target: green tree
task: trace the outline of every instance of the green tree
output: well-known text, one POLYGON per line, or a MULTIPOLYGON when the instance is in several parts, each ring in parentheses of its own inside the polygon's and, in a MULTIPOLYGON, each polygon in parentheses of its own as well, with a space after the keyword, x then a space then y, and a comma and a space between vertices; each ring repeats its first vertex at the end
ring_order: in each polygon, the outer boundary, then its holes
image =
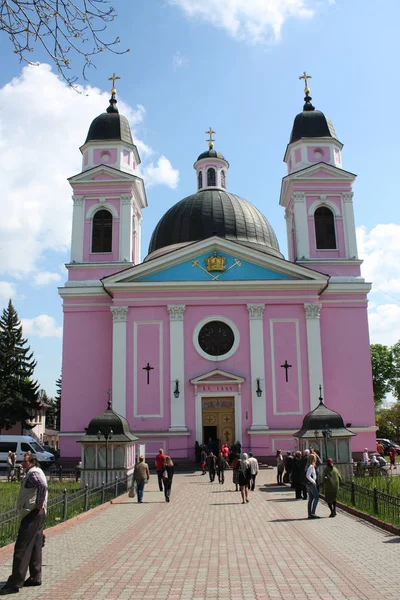
POLYGON ((377 436, 380 437, 387 438, 391 440, 400 440, 400 402, 397 402, 390 407, 385 409, 381 409, 376 416, 376 422, 378 429, 377 436))
POLYGON ((371 356, 372 370, 373 388, 375 407, 379 408, 387 394, 392 391, 394 382, 396 375, 396 369, 392 349, 386 346, 379 344, 373 344, 370 346, 371 356))
POLYGON ((82 66, 82 75, 86 80, 86 71, 92 64, 93 57, 105 51, 110 51, 115 54, 122 54, 130 50, 119 51, 118 46, 120 41, 118 37, 109 42, 104 41, 103 34, 110 22, 114 21, 117 15, 115 9, 109 5, 108 0, 0 0, 0 31, 4 32, 12 45, 14 54, 18 56, 21 62, 36 65, 32 56, 36 47, 41 48, 56 67, 62 78, 72 86, 78 78, 71 74, 71 64, 74 59, 80 59, 82 66))
POLYGON ((43 392, 42 399, 43 401, 48 407, 46 411, 46 424, 48 428, 60 431, 60 412, 61 390, 61 376, 56 382, 57 394, 55 398, 50 398, 44 390, 40 391, 43 392))
POLYGON ((39 384, 32 379, 36 363, 26 339, 23 338, 22 326, 11 300, 0 318, 0 429, 8 429, 17 423, 21 423, 21 429, 30 427, 26 421, 30 419, 37 405, 39 397, 39 384))
POLYGON ((56 389, 57 391, 56 396, 54 400, 55 404, 55 414, 56 418, 55 423, 55 429, 59 431, 60 431, 61 423, 61 407, 62 385, 62 373, 59 378, 56 381, 56 389))
POLYGON ((391 390, 398 402, 400 399, 400 341, 391 347, 392 358, 394 370, 393 371, 391 381, 391 390))

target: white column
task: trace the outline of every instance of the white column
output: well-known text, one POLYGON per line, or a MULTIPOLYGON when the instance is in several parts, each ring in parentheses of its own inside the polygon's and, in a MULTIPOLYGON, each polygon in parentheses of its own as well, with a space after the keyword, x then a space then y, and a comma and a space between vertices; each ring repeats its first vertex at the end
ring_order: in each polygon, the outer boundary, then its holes
POLYGON ((296 241, 296 250, 295 255, 298 260, 305 258, 306 259, 310 258, 308 226, 305 192, 294 192, 293 197, 294 224, 296 241))
POLYGON ((170 387, 171 409, 171 416, 170 431, 187 431, 185 423, 185 400, 184 396, 185 390, 184 363, 184 317, 185 305, 168 305, 167 308, 169 313, 170 325, 170 387), (176 399, 174 393, 178 381, 179 395, 176 399))
POLYGON ((126 350, 127 322, 128 308, 119 306, 110 307, 113 319, 113 335, 112 358, 112 406, 113 410, 122 416, 126 417, 126 350))
POLYGON ((342 194, 343 218, 343 222, 347 248, 348 254, 348 258, 353 259, 353 258, 357 259, 358 255, 357 251, 356 232, 353 205, 353 192, 346 192, 342 194))
POLYGON ((289 260, 293 262, 294 256, 293 242, 292 231, 292 217, 291 213, 285 212, 285 216, 287 235, 289 260))
POLYGON ((71 247, 71 262, 82 263, 83 261, 84 226, 85 216, 84 212, 85 200, 85 196, 72 196, 73 204, 72 230, 71 247))
POLYGON ((265 308, 265 304, 247 304, 249 315, 250 341, 251 381, 252 417, 252 423, 250 430, 262 431, 268 429, 267 420, 265 382, 264 340, 263 323, 263 315, 265 308), (259 386, 262 391, 262 395, 259 398, 256 393, 257 387, 257 379, 259 379, 259 386))
POLYGON ((120 214, 120 253, 119 260, 122 261, 132 262, 132 244, 133 240, 132 231, 133 209, 133 195, 121 195, 120 214))
POLYGON ((306 328, 307 336, 308 358, 309 380, 310 394, 310 411, 318 406, 319 400, 319 385, 323 385, 323 375, 322 352, 320 326, 320 318, 321 304, 304 303, 304 307, 306 316, 306 328))

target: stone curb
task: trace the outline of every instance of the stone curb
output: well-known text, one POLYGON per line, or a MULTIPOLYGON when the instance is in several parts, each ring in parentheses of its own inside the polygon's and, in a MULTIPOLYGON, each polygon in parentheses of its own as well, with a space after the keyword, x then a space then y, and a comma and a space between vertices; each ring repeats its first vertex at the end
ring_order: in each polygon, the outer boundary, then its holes
MULTIPOLYGON (((87 518, 107 508, 113 504, 117 504, 127 497, 128 493, 126 492, 120 496, 91 509, 56 525, 49 528, 45 529, 46 538, 49 538, 63 530, 68 528, 73 525, 79 521, 87 518)), ((11 543, 1 548, 0 549, 0 558, 9 554, 12 554, 14 550, 14 543, 11 543)))
MULTIPOLYGON (((354 508, 340 502, 337 502, 337 507, 352 515, 360 518, 380 528, 396 535, 400 536, 400 527, 387 523, 371 515, 362 512, 354 508)), ((325 500, 324 496, 322 495, 319 497, 324 500, 325 500)))

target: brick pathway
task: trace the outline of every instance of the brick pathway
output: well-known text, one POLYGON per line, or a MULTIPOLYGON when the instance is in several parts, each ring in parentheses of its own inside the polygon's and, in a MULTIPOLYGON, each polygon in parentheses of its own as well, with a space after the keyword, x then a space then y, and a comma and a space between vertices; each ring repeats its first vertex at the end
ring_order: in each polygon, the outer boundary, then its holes
MULTIPOLYGON (((43 584, 40 590, 40 600, 129 600, 244 600, 295 599, 319 600, 398 599, 400 574, 399 538, 339 511, 336 519, 323 518, 313 521, 306 519, 306 501, 294 501, 292 489, 274 486, 275 474, 271 469, 259 473, 256 492, 250 494, 250 503, 242 506, 239 493, 234 492, 229 471, 225 486, 208 482, 208 477, 197 474, 175 475, 171 503, 166 505, 154 475, 145 491, 145 502, 140 506, 133 500, 123 497, 121 502, 49 531, 44 552, 43 584)), ((12 548, 0 553, 0 581, 4 581, 10 573, 12 548)), ((38 597, 38 588, 26 588, 16 597, 31 600, 38 597)), ((329 510, 322 500, 317 511, 321 517, 328 517, 329 510)))

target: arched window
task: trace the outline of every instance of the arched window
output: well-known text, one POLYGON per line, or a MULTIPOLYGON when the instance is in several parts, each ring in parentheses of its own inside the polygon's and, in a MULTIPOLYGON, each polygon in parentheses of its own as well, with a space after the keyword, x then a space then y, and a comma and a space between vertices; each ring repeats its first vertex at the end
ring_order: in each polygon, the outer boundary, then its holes
POLYGON ((198 174, 198 188, 199 190, 202 189, 203 186, 202 181, 202 174, 201 170, 198 174))
POLYGON ((107 210, 102 210, 97 211, 93 217, 92 236, 92 252, 99 253, 112 252, 112 214, 107 210))
POLYGON ((226 180, 225 171, 223 170, 221 170, 221 187, 226 188, 226 180))
POLYGON ((207 186, 216 186, 216 172, 214 168, 209 168, 207 171, 207 186))
POLYGON ((336 240, 334 217, 333 213, 328 207, 319 207, 314 214, 314 218, 316 238, 316 249, 337 249, 336 240))

